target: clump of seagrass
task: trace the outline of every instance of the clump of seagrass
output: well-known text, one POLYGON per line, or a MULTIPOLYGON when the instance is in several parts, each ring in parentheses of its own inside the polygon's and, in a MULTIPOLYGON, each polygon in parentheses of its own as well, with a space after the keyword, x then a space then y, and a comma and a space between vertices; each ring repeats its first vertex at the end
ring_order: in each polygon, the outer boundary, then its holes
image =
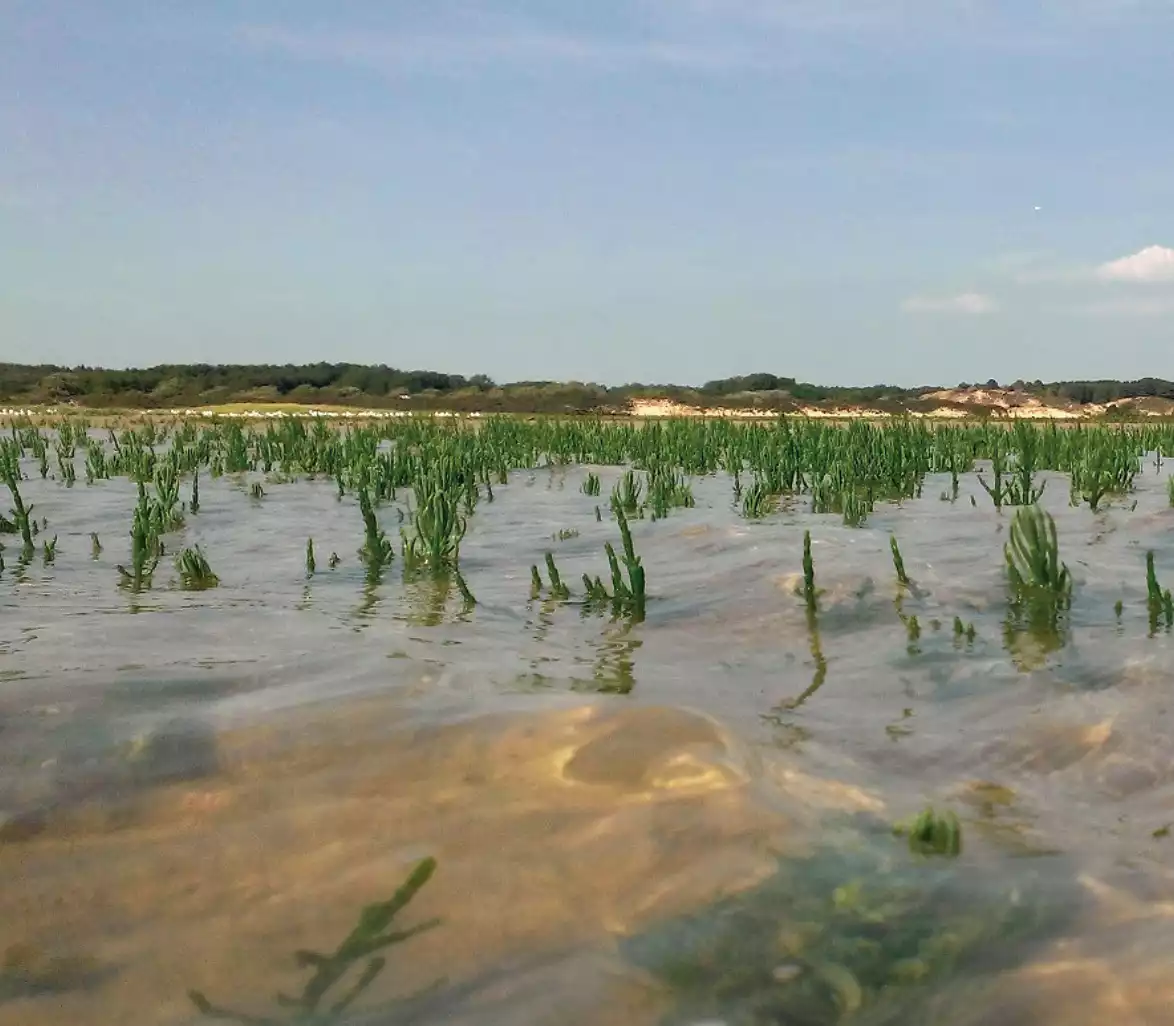
POLYGON ((206 590, 219 585, 219 577, 215 574, 199 546, 183 549, 176 558, 176 568, 180 578, 182 589, 191 591, 206 590))
POLYGON ((627 578, 626 582, 621 575, 617 558, 613 547, 609 541, 605 546, 613 583, 613 604, 637 622, 643 621, 645 614, 645 571, 638 556, 635 552, 629 525, 623 509, 616 507, 615 513, 621 534, 623 553, 623 564, 627 578))
POLYGON ((1162 589, 1157 579, 1154 563, 1154 552, 1148 551, 1146 557, 1147 603, 1151 636, 1157 633, 1160 621, 1164 621, 1167 630, 1174 626, 1174 596, 1169 589, 1162 589))
MULTIPOLYGON (((359 553, 371 576, 378 576, 386 564, 390 563, 394 556, 394 548, 379 525, 367 487, 360 487, 358 491, 360 510, 364 522, 365 536, 364 544, 359 553)), ((309 560, 306 567, 309 569, 309 560)))
POLYGON ((120 586, 128 588, 136 593, 151 586, 152 576, 163 553, 163 547, 160 539, 159 520, 155 503, 147 494, 140 480, 138 501, 133 513, 131 532, 131 568, 119 564, 116 568, 120 575, 120 586))
POLYGON ((161 461, 156 468, 154 475, 155 495, 154 500, 155 508, 154 513, 160 533, 171 531, 182 525, 183 521, 181 510, 179 472, 177 461, 173 454, 161 461))
POLYGON ((581 487, 583 494, 596 497, 600 495, 601 491, 601 480, 599 475, 589 471, 581 487))
POLYGON ((316 568, 316 563, 312 537, 307 539, 305 559, 305 568, 307 578, 314 575, 316 568))
POLYGON ((682 474, 661 465, 649 471, 647 481, 647 508, 651 510, 653 520, 664 519, 673 507, 690 508, 695 507, 695 500, 691 488, 682 474))
POLYGON ((401 530, 402 546, 405 572, 418 572, 427 571, 438 577, 458 568, 461 542, 467 530, 467 519, 461 513, 463 490, 437 472, 423 474, 413 483, 417 504, 413 521, 414 535, 401 530))
POLYGON ((392 930, 396 918, 430 879, 436 868, 436 860, 428 857, 418 864, 405 882, 388 901, 372 904, 363 909, 355 927, 334 951, 328 954, 305 950, 297 951, 294 957, 299 968, 312 969, 313 974, 297 997, 280 993, 276 995, 276 1003, 290 1011, 280 1019, 238 1012, 215 1005, 201 991, 189 990, 188 996, 200 1013, 211 1018, 247 1026, 280 1026, 284 1023, 335 1023, 372 984, 386 967, 386 959, 377 953, 436 927, 440 920, 433 919, 408 929, 392 930), (350 974, 354 981, 343 991, 335 989, 350 974), (327 1004, 327 996, 332 990, 337 996, 327 1004), (361 965, 361 970, 354 976, 351 971, 361 965))
POLYGON ((874 500, 868 489, 862 493, 859 489, 853 487, 842 492, 840 496, 840 504, 844 526, 853 527, 862 527, 874 508, 874 500))
POLYGON ((809 531, 805 531, 803 543, 803 588, 802 592, 807 610, 814 612, 817 607, 818 596, 815 583, 815 575, 812 554, 812 545, 809 531))
POLYGON ((1059 560, 1057 535, 1053 517, 1037 505, 1020 507, 1012 521, 1009 540, 1005 546, 1005 555, 1012 605, 1027 612, 1032 619, 1043 614, 1052 624, 1060 612, 1067 609, 1071 601, 1072 581, 1067 566, 1059 560))
POLYGON ((1059 559, 1055 525, 1050 515, 1037 506, 1025 506, 1018 510, 1012 522, 1005 552, 1010 602, 1008 616, 1004 625, 1004 641, 1016 662, 1024 670, 1037 669, 1049 653, 1062 647, 1065 640, 1068 610, 1071 604, 1072 582, 1068 569, 1059 559))
POLYGON ((1038 488, 1034 485, 1033 478, 1039 467, 1041 455, 1039 433, 1024 421, 1018 421, 1013 430, 1016 452, 1016 459, 1008 496, 1010 503, 1017 506, 1037 505, 1046 487, 1046 480, 1038 488))
POLYGON ((896 537, 893 534, 890 538, 890 547, 898 583, 902 587, 909 587, 911 583, 910 579, 907 574, 906 570, 896 537))
POLYGON ((896 825, 893 832, 899 836, 907 836, 910 850, 916 854, 927 855, 958 856, 962 849, 961 825, 955 813, 950 811, 942 815, 937 814, 932 807, 928 807, 916 817, 910 820, 896 825))
POLYGON ((643 484, 634 471, 628 470, 615 485, 612 492, 611 503, 613 509, 620 509, 624 514, 633 515, 639 512, 643 490, 643 484))
POLYGON ((614 617, 627 617, 633 624, 645 620, 646 596, 645 570, 635 550, 627 517, 621 505, 613 498, 613 511, 620 529, 623 554, 622 560, 617 555, 611 541, 604 544, 609 565, 612 588, 610 595, 601 577, 597 576, 593 579, 585 573, 582 578, 586 593, 584 609, 589 612, 610 609, 614 617))
MULTIPOLYGON (((545 563, 550 581, 549 596, 552 600, 565 601, 570 597, 569 589, 562 580, 552 553, 548 551, 545 555, 545 563)), ((537 599, 544 589, 544 584, 537 565, 531 565, 531 599, 537 599)))
POLYGON ((744 518, 752 520, 762 519, 773 511, 777 506, 777 497, 773 495, 762 481, 757 479, 741 493, 741 513, 744 518))
POLYGON ((977 635, 973 622, 967 625, 962 620, 959 616, 955 616, 953 622, 953 635, 955 647, 961 647, 964 642, 969 645, 973 645, 977 635))
POLYGON ((1014 432, 1017 454, 1013 464, 1007 463, 1008 451, 1005 434, 1000 428, 993 438, 991 454, 993 484, 988 485, 981 475, 978 476, 979 483, 990 496, 996 508, 1001 510, 1003 505, 1028 506, 1037 504, 1045 489, 1046 481, 1037 488, 1033 484, 1033 477, 1038 468, 1039 456, 1039 446, 1036 431, 1021 421, 1016 426, 1014 432))
POLYGON ((19 482, 22 478, 19 462, 20 448, 14 440, 2 439, 0 443, 0 477, 8 487, 12 498, 12 521, 4 521, 5 530, 11 533, 20 533, 25 553, 31 553, 34 548, 31 515, 33 504, 25 506, 19 488, 19 482))

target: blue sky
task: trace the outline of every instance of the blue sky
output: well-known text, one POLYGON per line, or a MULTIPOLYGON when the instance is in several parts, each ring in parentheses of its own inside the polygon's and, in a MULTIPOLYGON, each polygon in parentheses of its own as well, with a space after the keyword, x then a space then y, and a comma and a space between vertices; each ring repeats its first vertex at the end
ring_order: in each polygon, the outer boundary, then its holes
POLYGON ((519 378, 692 382, 761 370, 829 383, 946 383, 979 379, 1174 376, 1174 0, 371 0, 199 0, 0 0, 0 360, 102 364, 347 360, 519 378))

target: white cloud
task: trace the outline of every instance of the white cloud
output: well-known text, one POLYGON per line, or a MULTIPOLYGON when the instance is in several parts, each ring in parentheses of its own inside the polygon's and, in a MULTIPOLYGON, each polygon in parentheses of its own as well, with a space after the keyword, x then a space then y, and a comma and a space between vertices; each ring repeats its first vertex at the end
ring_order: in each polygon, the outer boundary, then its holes
POLYGON ((946 313, 970 315, 979 315, 995 312, 998 308, 998 304, 992 297, 979 293, 970 292, 948 297, 910 297, 901 304, 903 312, 920 314, 929 313, 946 313))
POLYGON ((1131 255, 1114 260, 1099 266, 1096 272, 1098 278, 1105 281, 1132 282, 1155 282, 1174 281, 1174 250, 1160 245, 1151 245, 1131 255))
POLYGON ((1062 262, 1046 258, 1045 254, 1034 260, 1028 255, 1021 259, 1015 254, 1010 254, 986 265, 991 270, 1010 272, 1014 281, 1022 285, 1091 282, 1136 284, 1174 281, 1174 250, 1160 245, 1152 245, 1130 255, 1098 265, 1085 263, 1062 262))

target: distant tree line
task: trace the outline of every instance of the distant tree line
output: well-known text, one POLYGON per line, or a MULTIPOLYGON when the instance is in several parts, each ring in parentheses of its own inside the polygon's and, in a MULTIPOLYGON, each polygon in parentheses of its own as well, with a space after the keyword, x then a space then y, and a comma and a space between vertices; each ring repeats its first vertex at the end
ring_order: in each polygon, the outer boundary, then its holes
POLYGON ((1120 381, 1106 380, 1061 382, 1045 385, 1035 382, 1029 388, 1032 392, 1052 394, 1081 403, 1103 403, 1114 400, 1127 398, 1154 397, 1174 400, 1174 382, 1162 379, 1146 377, 1132 381, 1120 381))
MULTIPOLYGON (((783 411, 805 402, 869 403, 884 407, 914 404, 935 386, 908 388, 886 385, 855 387, 817 385, 767 373, 717 379, 698 387, 631 383, 616 387, 582 382, 522 381, 500 385, 485 375, 464 376, 425 370, 403 370, 386 366, 323 362, 305 365, 241 365, 173 364, 137 369, 117 369, 0 363, 0 401, 9 404, 72 404, 89 408, 174 408, 224 404, 277 402, 381 408, 478 410, 509 412, 600 412, 619 409, 631 398, 661 397, 685 403, 777 409, 783 411)), ((1174 382, 1152 377, 1131 381, 1015 382, 1011 387, 1036 395, 1085 403, 1101 403, 1115 399, 1152 396, 1174 400, 1174 382)), ((998 382, 991 380, 978 387, 997 388, 998 382)))
POLYGON ((749 393, 770 392, 780 392, 798 401, 813 401, 834 400, 852 403, 871 402, 879 400, 912 399, 932 389, 928 387, 908 388, 881 384, 869 386, 823 386, 801 382, 789 377, 780 377, 767 373, 758 373, 749 375, 714 380, 706 383, 699 389, 703 396, 725 396, 749 393))
POLYGON ((0 364, 0 397, 7 401, 52 402, 75 402, 81 405, 147 407, 217 403, 266 399, 296 402, 309 395, 317 402, 340 402, 361 397, 381 399, 432 392, 441 394, 460 390, 493 388, 493 380, 480 374, 469 378, 426 370, 405 371, 381 365, 331 364, 325 362, 307 365, 221 365, 199 364, 162 365, 139 369, 111 369, 83 366, 69 368, 45 365, 0 364))

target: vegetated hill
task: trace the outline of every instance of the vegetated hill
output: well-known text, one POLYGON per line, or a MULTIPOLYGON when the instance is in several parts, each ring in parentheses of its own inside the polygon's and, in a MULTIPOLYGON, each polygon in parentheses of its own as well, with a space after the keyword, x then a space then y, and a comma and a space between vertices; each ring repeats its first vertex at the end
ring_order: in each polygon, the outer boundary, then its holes
POLYGON ((166 365, 137 369, 117 369, 0 364, 0 398, 9 401, 73 403, 88 406, 119 406, 142 408, 183 405, 203 405, 239 401, 269 401, 343 403, 353 400, 367 401, 399 398, 400 394, 443 393, 493 386, 492 380, 483 376, 466 377, 431 371, 405 371, 383 366, 320 363, 308 365, 166 365))
MULTIPOLYGON (((1128 395, 1097 402, 1075 400, 1058 388, 1031 390, 1022 387, 1008 389, 965 386, 954 389, 939 390, 923 394, 922 400, 949 404, 956 407, 981 409, 995 415, 1000 414, 1015 418, 1064 419, 1102 415, 1119 416, 1174 416, 1174 400, 1153 395, 1128 395)), ((1128 391, 1120 382, 1117 390, 1128 391)), ((1070 387, 1069 392, 1080 389, 1070 387)))
POLYGON ((1006 389, 994 381, 950 389, 880 385, 854 387, 817 385, 767 373, 713 380, 699 387, 632 383, 614 387, 582 382, 523 381, 499 385, 486 375, 465 376, 425 370, 402 370, 387 366, 321 362, 307 365, 238 365, 172 364, 132 370, 0 363, 0 402, 10 405, 70 405, 92 409, 169 409, 203 407, 232 403, 279 403, 381 409, 540 413, 623 413, 654 400, 664 400, 680 409, 834 413, 838 410, 865 409, 879 413, 1002 413, 1014 416, 1095 414, 1109 410, 1168 415, 1174 410, 1174 383, 1153 377, 1132 381, 1018 382, 1006 389))
POLYGON ((1038 395, 1025 390, 973 386, 938 390, 924 394, 923 399, 930 402, 950 404, 963 408, 980 408, 996 413, 1001 413, 1021 417, 1050 417, 1058 419, 1088 415, 1089 412, 1099 413, 1104 411, 1103 404, 1083 404, 1055 395, 1038 395), (1085 407, 1096 407, 1090 411, 1085 407))

